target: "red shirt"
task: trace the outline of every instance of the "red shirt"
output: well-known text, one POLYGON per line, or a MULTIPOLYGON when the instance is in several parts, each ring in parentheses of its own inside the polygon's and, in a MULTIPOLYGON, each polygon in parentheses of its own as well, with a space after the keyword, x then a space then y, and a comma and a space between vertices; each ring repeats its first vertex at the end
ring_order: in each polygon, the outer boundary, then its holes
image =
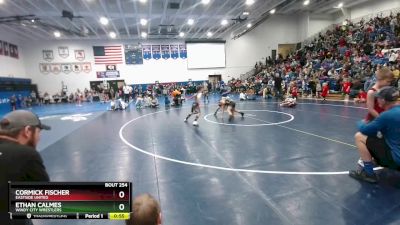
POLYGON ((351 82, 344 82, 343 85, 343 91, 345 94, 349 94, 350 92, 351 82))
POLYGON ((324 85, 326 86, 323 86, 322 93, 321 95, 324 97, 326 97, 328 95, 329 89, 328 85, 324 85))
MULTIPOLYGON (((374 103, 374 109, 379 113, 377 114, 381 114, 384 110, 384 109, 380 107, 378 103, 377 98, 375 98, 374 103)), ((373 120, 374 118, 375 120, 375 117, 369 113, 368 114, 366 118, 367 123, 368 122, 373 120)), ((376 92, 378 91, 374 88, 369 89, 372 90, 375 92, 376 92)))
POLYGON ((291 95, 294 97, 297 97, 298 96, 298 92, 297 87, 292 87, 291 91, 291 95))
POLYGON ((344 47, 346 45, 346 41, 342 36, 339 41, 339 45, 340 47, 344 47))
POLYGON ((366 99, 367 97, 367 93, 363 91, 364 92, 359 93, 358 96, 359 99, 366 99))

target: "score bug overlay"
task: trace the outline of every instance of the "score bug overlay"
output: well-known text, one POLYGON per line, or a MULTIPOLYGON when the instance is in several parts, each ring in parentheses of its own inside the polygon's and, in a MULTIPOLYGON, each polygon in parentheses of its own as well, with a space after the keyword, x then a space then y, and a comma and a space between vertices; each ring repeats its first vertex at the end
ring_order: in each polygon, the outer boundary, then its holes
POLYGON ((10 219, 111 219, 124 220, 129 219, 131 211, 132 184, 129 182, 9 182, 9 211, 10 219))

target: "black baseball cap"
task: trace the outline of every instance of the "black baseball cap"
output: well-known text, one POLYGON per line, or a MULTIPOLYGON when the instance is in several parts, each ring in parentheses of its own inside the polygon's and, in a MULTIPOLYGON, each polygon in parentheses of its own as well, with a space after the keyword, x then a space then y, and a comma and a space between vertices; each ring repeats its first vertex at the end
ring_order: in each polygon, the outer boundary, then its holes
POLYGON ((4 116, 0 122, 0 130, 21 129, 27 126, 37 127, 38 128, 44 130, 50 130, 51 128, 52 127, 42 124, 38 116, 30 111, 24 110, 17 110, 9 113, 4 116))
POLYGON ((388 86, 389 87, 384 87, 379 90, 376 94, 375 96, 378 98, 384 99, 386 101, 392 102, 397 101, 397 100, 399 97, 399 91, 398 89, 394 87, 388 86))

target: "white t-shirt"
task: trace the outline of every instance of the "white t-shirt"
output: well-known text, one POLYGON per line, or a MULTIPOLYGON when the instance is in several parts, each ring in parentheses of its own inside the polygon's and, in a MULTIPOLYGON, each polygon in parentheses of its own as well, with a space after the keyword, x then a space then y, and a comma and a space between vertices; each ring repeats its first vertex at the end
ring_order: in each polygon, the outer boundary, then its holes
POLYGON ((395 53, 391 53, 389 59, 390 62, 395 62, 397 60, 398 56, 399 55, 395 53))
POLYGON ((129 94, 129 90, 130 92, 129 87, 130 86, 124 86, 123 89, 124 94, 129 94))
POLYGON ((196 94, 198 95, 196 96, 197 100, 201 100, 202 94, 201 92, 196 94))

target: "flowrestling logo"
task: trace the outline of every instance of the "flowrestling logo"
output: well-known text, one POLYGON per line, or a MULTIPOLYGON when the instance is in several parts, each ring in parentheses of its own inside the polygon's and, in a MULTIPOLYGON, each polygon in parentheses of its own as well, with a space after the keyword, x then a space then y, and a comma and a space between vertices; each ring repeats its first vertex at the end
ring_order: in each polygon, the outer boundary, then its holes
POLYGON ((0 99, 0 104, 7 104, 11 101, 7 98, 4 98, 0 99))

